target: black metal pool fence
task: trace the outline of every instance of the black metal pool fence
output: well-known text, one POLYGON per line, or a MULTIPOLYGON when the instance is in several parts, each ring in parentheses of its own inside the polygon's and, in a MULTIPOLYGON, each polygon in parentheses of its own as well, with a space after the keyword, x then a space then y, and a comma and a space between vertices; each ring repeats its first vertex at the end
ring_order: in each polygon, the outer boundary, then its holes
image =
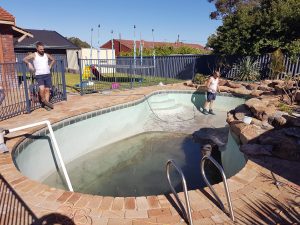
MULTIPOLYGON (((0 68, 0 121, 24 113, 29 113, 33 110, 37 108, 41 107, 40 100, 38 94, 38 86, 24 63, 1 63, 0 68)), ((51 102, 58 102, 67 99, 66 90, 65 73, 64 64, 62 60, 58 60, 54 66, 51 71, 52 75, 52 81, 53 85, 51 89, 51 102)))
MULTIPOLYGON (((232 79, 239 75, 239 68, 238 64, 243 57, 239 56, 226 56, 226 57, 215 55, 177 55, 175 56, 142 57, 118 57, 114 59, 78 59, 80 71, 80 82, 77 87, 81 94, 88 93, 105 89, 124 88, 131 88, 141 86, 153 85, 161 83, 171 83, 173 79, 187 80, 192 79, 198 73, 208 75, 212 73, 215 69, 220 68, 222 77, 232 79)), ((263 56, 250 57, 257 61, 262 79, 270 78, 272 72, 270 68, 271 55, 262 55, 263 56)), ((294 75, 300 72, 300 59, 293 60, 285 55, 284 60, 285 70, 283 74, 290 74, 294 75)))

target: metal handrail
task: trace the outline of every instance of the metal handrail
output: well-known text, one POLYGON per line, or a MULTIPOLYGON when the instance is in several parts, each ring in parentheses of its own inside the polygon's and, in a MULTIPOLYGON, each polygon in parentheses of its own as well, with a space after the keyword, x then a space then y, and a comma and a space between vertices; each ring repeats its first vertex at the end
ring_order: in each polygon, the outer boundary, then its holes
POLYGON ((171 190, 173 193, 179 206, 183 212, 184 215, 187 220, 188 220, 189 224, 189 225, 193 225, 193 222, 191 212, 190 204, 189 199, 186 182, 184 175, 182 171, 176 164, 173 160, 168 160, 166 164, 167 177, 171 190), (184 207, 179 197, 172 184, 170 177, 170 167, 172 164, 174 168, 175 168, 181 177, 185 197, 186 205, 186 210, 184 207), (188 212, 188 216, 187 214, 188 212))
POLYGON ((46 120, 44 121, 43 121, 27 125, 19 127, 6 130, 6 134, 18 131, 25 129, 42 125, 44 125, 46 124, 49 130, 51 140, 52 140, 54 146, 54 150, 55 150, 58 156, 62 169, 64 175, 67 183, 67 185, 70 191, 73 192, 73 188, 69 177, 63 160, 55 137, 54 134, 50 121, 46 120))
POLYGON ((225 213, 225 208, 222 202, 215 191, 212 186, 209 182, 206 176, 204 167, 205 163, 205 160, 210 160, 217 168, 220 172, 222 176, 224 186, 226 194, 226 196, 229 208, 230 217, 233 222, 235 219, 233 213, 232 203, 231 200, 230 193, 229 193, 227 181, 225 173, 222 167, 214 158, 209 155, 211 154, 205 154, 202 159, 201 162, 201 172, 204 180, 207 185, 210 189, 213 194, 220 205, 220 206, 225 213))

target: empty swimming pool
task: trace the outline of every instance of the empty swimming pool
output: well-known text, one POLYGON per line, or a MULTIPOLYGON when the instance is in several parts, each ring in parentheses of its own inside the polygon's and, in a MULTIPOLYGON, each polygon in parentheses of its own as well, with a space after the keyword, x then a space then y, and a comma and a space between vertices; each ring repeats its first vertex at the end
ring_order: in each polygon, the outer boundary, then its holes
MULTIPOLYGON (((222 134, 216 134, 216 138, 222 137, 219 142, 222 163, 227 175, 231 176, 240 170, 245 162, 243 155, 238 150, 238 145, 230 134, 225 121, 227 111, 242 103, 244 99, 228 96, 218 96, 215 106, 216 115, 205 116, 199 111, 205 100, 204 94, 199 93, 170 91, 154 93, 137 101, 85 114, 60 122, 54 126, 55 134, 73 186, 75 191, 93 194, 115 196, 135 196, 165 194, 170 192, 166 178, 165 169, 165 164, 168 159, 173 159, 182 169, 186 177, 189 189, 199 188, 204 186, 200 173, 199 163, 201 158, 200 149, 202 142, 192 137, 206 128, 216 132, 222 130, 222 134)), ((22 173, 30 178, 57 188, 67 189, 59 169, 58 163, 47 133, 41 131, 32 135, 14 150, 14 156, 15 164, 22 173)), ((174 175, 174 183, 180 191, 179 178, 174 175)), ((217 176, 211 176, 212 182, 219 181, 217 176)))

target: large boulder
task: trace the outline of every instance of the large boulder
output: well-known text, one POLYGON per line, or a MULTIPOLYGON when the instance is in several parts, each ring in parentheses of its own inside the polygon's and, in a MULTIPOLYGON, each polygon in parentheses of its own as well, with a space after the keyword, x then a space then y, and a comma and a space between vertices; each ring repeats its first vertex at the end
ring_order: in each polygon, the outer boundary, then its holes
POLYGON ((246 88, 249 90, 257 90, 259 86, 258 84, 254 83, 250 83, 246 85, 246 88))
POLYGON ((259 143, 262 144, 267 145, 271 145, 273 146, 273 150, 272 154, 275 156, 285 159, 290 160, 296 160, 296 161, 300 159, 300 139, 297 137, 289 135, 291 134, 289 130, 282 129, 280 130, 276 130, 270 131, 264 134, 259 137, 259 143), (288 132, 288 135, 285 133, 288 132))
POLYGON ((283 116, 287 121, 287 125, 290 126, 296 127, 300 127, 300 117, 295 116, 291 115, 283 115, 283 116))
POLYGON ((235 82, 229 81, 228 82, 226 85, 231 88, 242 88, 243 86, 244 85, 235 82))
POLYGON ((231 91, 234 93, 242 95, 250 95, 252 91, 250 90, 248 90, 243 86, 239 88, 235 88, 231 91))
POLYGON ((201 128, 201 129, 193 133, 193 139, 195 142, 199 142, 203 144, 203 143, 208 144, 220 146, 224 146, 227 142, 228 136, 228 128, 201 128))
POLYGON ((228 80, 223 79, 219 79, 219 86, 226 86, 228 84, 228 80))
POLYGON ((244 104, 237 106, 234 110, 234 115, 236 119, 241 121, 243 120, 245 116, 252 117, 252 114, 248 107, 244 104))
POLYGON ((245 129, 245 128, 247 125, 243 122, 236 120, 230 123, 229 124, 230 127, 232 132, 238 136, 239 137, 243 129, 245 129))
POLYGON ((275 113, 276 109, 276 107, 272 104, 265 104, 267 103, 263 101, 256 98, 253 98, 246 101, 245 104, 246 105, 249 107, 251 111, 257 119, 262 120, 264 120, 275 113))
POLYGON ((254 143, 258 141, 258 139, 261 135, 267 131, 258 126, 252 124, 247 126, 241 130, 240 137, 240 141, 244 144, 250 143, 254 143))
POLYGON ((274 82, 273 81, 273 80, 262 80, 260 83, 264 85, 269 85, 274 82))
POLYGON ((300 101, 300 90, 298 90, 295 97, 295 101, 299 103, 300 101))
POLYGON ((257 97, 261 96, 264 92, 265 91, 257 90, 252 90, 250 94, 250 95, 254 97, 257 97))
POLYGON ((241 146, 240 150, 244 153, 248 155, 266 155, 270 156, 272 155, 272 151, 273 147, 272 145, 268 145, 252 144, 245 144, 241 146))
POLYGON ((227 86, 219 86, 220 91, 223 92, 232 92, 233 90, 234 89, 227 86))
POLYGON ((266 85, 260 85, 260 87, 259 85, 257 89, 263 91, 270 92, 274 91, 274 88, 270 87, 266 85))

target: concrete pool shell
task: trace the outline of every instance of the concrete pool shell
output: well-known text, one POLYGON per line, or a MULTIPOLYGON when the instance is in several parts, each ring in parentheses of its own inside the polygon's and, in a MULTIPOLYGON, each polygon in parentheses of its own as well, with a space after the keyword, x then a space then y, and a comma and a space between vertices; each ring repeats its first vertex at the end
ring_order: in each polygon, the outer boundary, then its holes
MULTIPOLYGON (((165 196, 161 195, 157 196, 149 196, 133 198, 117 198, 97 196, 68 192, 50 187, 31 180, 21 174, 15 167, 10 154, 1 154, 0 161, 0 171, 2 175, 30 208, 38 217, 54 212, 58 212, 74 219, 77 224, 88 224, 87 220, 92 221, 96 224, 184 224, 180 220, 181 218, 176 210, 165 196), (81 211, 83 215, 79 216, 76 212, 81 211)), ((269 161, 265 158, 265 162, 260 163, 256 160, 249 160, 244 168, 236 175, 229 179, 229 185, 233 202, 234 209, 236 214, 243 215, 237 218, 241 221, 247 221, 247 217, 263 221, 259 216, 245 209, 251 206, 251 202, 256 200, 265 199, 265 193, 269 193, 276 198, 282 198, 290 197, 289 192, 285 192, 277 189, 277 187, 270 182, 266 182, 265 178, 262 174, 270 175, 270 170, 260 165, 269 161)), ((98 95, 81 96, 71 96, 68 101, 57 104, 55 110, 50 113, 46 112, 41 109, 36 111, 29 115, 22 115, 16 118, 1 122, 1 127, 15 127, 26 122, 35 122, 48 118, 53 123, 57 122, 69 117, 130 101, 140 99, 141 96, 108 97, 108 96, 103 97, 98 95)), ((190 192, 190 197, 194 221, 195 224, 214 224, 231 223, 229 218, 205 195, 205 191, 196 190, 190 192)), ((139 93, 148 94, 156 90, 163 89, 188 89, 182 85, 172 85, 172 86, 143 88, 123 92, 127 94, 134 93, 139 93)), ((297 168, 297 164, 289 163, 288 165, 277 160, 271 160, 275 167, 280 162, 285 169, 289 168, 293 169, 297 168)), ((19 143, 22 137, 8 139, 7 145, 11 149, 19 143)), ((215 186, 222 199, 226 200, 221 183, 215 186)), ((281 181, 288 182, 285 178, 277 176, 281 181)), ((9 135, 13 137, 24 134, 22 133, 9 135)), ((32 133, 37 130, 29 130, 28 133, 32 133)), ((11 209, 11 214, 14 210, 15 209, 11 209)))

